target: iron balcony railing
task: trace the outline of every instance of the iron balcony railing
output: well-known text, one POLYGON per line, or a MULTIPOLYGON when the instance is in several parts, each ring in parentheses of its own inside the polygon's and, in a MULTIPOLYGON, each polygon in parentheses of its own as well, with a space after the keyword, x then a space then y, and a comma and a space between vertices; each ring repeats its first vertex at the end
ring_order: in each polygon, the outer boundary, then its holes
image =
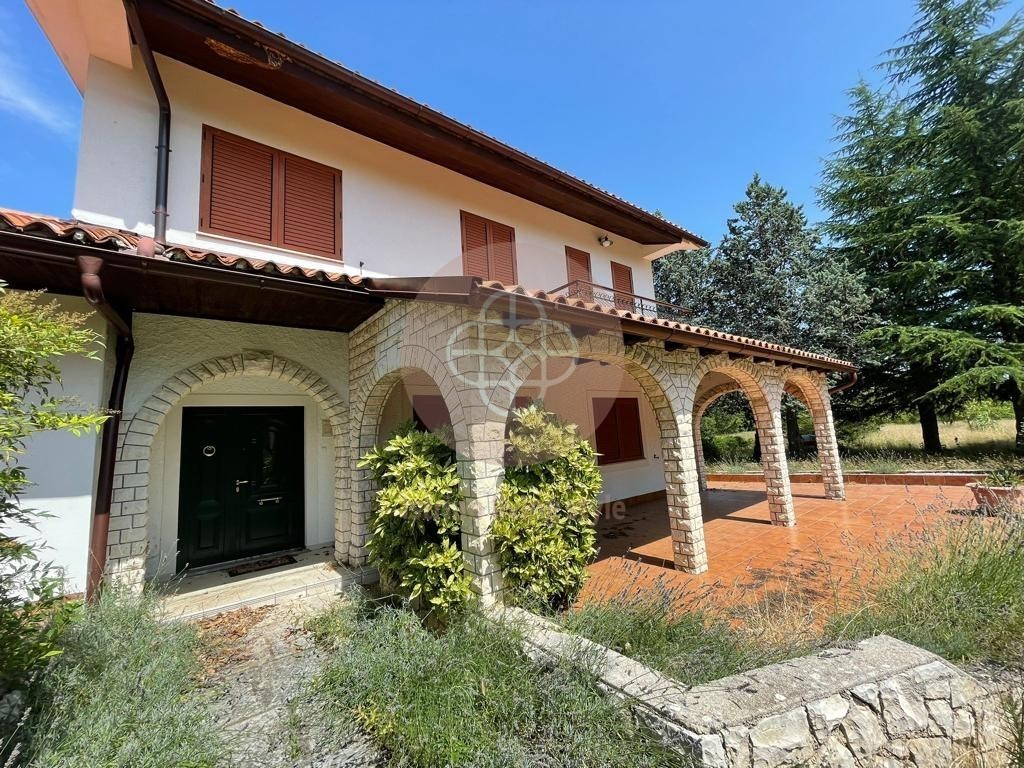
POLYGON ((546 292, 550 295, 559 295, 572 299, 578 298, 601 306, 679 322, 687 322, 691 314, 690 310, 680 306, 587 281, 576 280, 546 292))

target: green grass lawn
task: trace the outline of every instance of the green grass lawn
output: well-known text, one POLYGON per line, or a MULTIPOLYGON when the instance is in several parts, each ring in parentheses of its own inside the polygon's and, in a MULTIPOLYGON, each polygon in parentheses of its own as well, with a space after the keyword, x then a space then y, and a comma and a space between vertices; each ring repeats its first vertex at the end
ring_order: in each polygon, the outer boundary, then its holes
MULTIPOLYGON (((923 470, 989 470, 1003 468, 1019 468, 1024 462, 1013 454, 1014 442, 1014 423, 1012 419, 997 419, 984 428, 975 428, 965 421, 940 422, 940 434, 946 450, 940 454, 928 454, 923 451, 919 424, 913 423, 885 423, 859 437, 856 443, 842 447, 844 471, 893 472, 923 470)), ((748 431, 711 438, 724 446, 719 459, 708 461, 708 472, 759 472, 762 466, 752 458, 754 432, 748 431)), ((789 458, 791 472, 816 472, 821 468, 815 455, 789 458)))

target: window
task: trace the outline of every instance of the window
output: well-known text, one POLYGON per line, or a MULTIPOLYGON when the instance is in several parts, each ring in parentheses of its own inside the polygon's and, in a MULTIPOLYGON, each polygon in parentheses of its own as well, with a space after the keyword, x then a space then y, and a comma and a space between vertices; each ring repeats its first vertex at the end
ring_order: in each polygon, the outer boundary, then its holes
POLYGON ((632 268, 613 261, 611 265, 612 279, 612 287, 615 294, 615 308, 634 311, 635 305, 632 268))
POLYGON ((516 284, 517 277, 514 228, 467 212, 461 211, 461 218, 463 261, 464 274, 502 282, 506 284, 516 284))
POLYGON ((596 426, 595 437, 596 447, 599 454, 598 464, 603 465, 636 460, 644 458, 643 444, 639 413, 639 401, 635 398, 597 398, 593 399, 594 422, 596 426))
POLYGON ((565 246, 567 266, 567 271, 568 283, 573 283, 579 281, 592 282, 591 261, 589 253, 569 246, 565 246))
POLYGON ((200 208, 200 230, 336 259, 341 259, 341 172, 331 168, 204 125, 203 139, 200 208))

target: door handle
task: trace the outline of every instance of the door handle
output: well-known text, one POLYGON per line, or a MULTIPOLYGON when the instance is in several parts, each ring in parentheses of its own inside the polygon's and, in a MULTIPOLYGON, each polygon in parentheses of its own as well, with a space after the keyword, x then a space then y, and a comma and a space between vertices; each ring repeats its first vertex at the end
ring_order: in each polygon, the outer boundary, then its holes
POLYGON ((238 493, 240 492, 240 485, 247 484, 251 481, 245 480, 235 480, 235 492, 238 493))
POLYGON ((282 501, 283 497, 281 496, 277 496, 275 497, 271 497, 260 499, 256 503, 262 507, 265 503, 269 503, 273 502, 278 503, 282 501))

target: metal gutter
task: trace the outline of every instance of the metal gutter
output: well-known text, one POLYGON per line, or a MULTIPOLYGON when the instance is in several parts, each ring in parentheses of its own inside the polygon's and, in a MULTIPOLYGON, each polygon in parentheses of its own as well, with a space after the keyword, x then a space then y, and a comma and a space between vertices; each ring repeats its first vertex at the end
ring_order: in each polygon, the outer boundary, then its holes
POLYGON ((833 387, 828 390, 830 396, 846 391, 855 385, 858 380, 858 373, 856 369, 848 372, 849 380, 839 385, 833 387))
POLYGON ((116 330, 115 365, 107 405, 109 416, 102 426, 99 465, 88 553, 86 595, 89 600, 95 600, 99 593, 107 560, 108 538, 118 435, 128 377, 134 350, 134 341, 131 328, 131 312, 126 318, 105 299, 100 274, 105 262, 99 256, 80 255, 77 259, 83 296, 116 330))
POLYGON ((154 240, 161 245, 166 244, 166 236, 168 212, 167 207, 169 176, 170 135, 171 113, 170 103, 152 51, 149 47, 136 5, 135 0, 123 0, 129 28, 139 50, 156 98, 159 113, 158 124, 156 178, 156 187, 154 209, 154 240))

